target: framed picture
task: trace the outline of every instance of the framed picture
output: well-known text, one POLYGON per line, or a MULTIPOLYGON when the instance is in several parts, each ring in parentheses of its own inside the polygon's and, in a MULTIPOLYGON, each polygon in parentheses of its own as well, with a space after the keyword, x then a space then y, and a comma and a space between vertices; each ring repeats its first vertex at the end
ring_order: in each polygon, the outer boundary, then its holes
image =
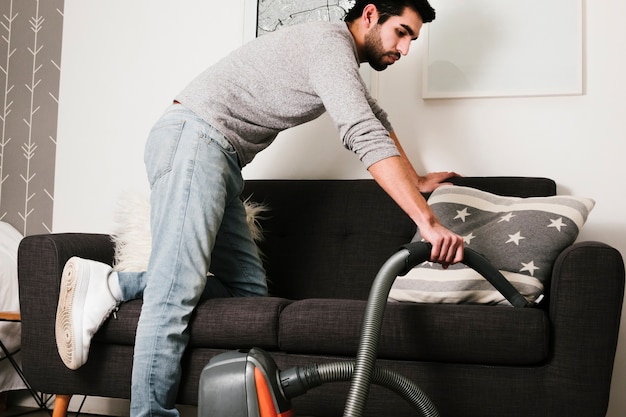
MULTIPOLYGON (((244 41, 248 41, 263 35, 280 29, 287 26, 313 21, 342 21, 348 10, 354 6, 356 0, 245 0, 244 9, 244 41)), ((377 97, 378 79, 377 73, 366 64, 360 68, 361 75, 372 97, 377 97)))
POLYGON ((246 22, 246 39, 251 39, 258 36, 278 30, 283 27, 311 21, 341 21, 346 13, 355 4, 355 0, 246 0, 245 6, 246 22))
POLYGON ((583 94, 583 0, 430 0, 437 13, 435 21, 429 23, 423 32, 427 44, 423 75, 423 98, 493 97, 514 96, 573 95, 583 94))

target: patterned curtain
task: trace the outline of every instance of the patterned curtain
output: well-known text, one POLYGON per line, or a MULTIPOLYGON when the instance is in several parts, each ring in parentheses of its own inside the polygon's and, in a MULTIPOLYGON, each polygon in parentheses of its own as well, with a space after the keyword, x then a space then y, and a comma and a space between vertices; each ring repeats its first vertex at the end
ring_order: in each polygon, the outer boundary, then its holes
POLYGON ((50 232, 52 225, 57 124, 64 0, 0 0, 0 115, 0 221, 9 223, 24 235, 50 232))

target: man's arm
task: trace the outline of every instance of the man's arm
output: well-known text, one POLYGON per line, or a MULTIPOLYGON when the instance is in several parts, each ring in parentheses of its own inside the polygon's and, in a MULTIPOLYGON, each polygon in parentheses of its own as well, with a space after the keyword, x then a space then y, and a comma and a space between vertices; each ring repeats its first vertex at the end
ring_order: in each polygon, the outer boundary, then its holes
POLYGON ((445 182, 447 180, 452 177, 459 176, 459 174, 452 172, 436 172, 427 174, 424 176, 419 176, 408 158, 399 140, 394 132, 390 132, 390 136, 393 140, 401 156, 402 162, 408 174, 410 179, 419 191, 426 193, 432 192, 435 189, 441 185, 450 184, 445 182))
MULTIPOLYGON (((463 238, 445 228, 441 225, 419 190, 416 181, 419 183, 419 177, 408 161, 405 156, 394 156, 379 161, 371 165, 368 170, 375 180, 408 215, 417 225, 423 238, 432 244, 432 248, 430 261, 440 263, 445 266, 456 263, 461 262, 463 258, 463 238), (410 169, 406 168, 408 163, 410 169)), ((402 150, 399 151, 404 154, 402 150)))

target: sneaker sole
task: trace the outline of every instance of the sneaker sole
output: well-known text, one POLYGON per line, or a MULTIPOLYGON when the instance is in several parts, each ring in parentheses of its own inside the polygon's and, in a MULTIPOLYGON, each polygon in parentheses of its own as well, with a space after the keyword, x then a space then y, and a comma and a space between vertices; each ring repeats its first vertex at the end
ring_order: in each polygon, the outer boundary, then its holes
POLYGON ((64 268, 61 281, 59 301, 57 311, 55 333, 57 348, 60 356, 64 364, 70 369, 76 370, 83 365, 87 359, 83 357, 82 328, 82 319, 84 306, 77 306, 76 310, 81 310, 76 312, 73 304, 75 297, 84 298, 88 287, 89 279, 89 273, 82 268, 79 261, 70 259, 64 268), (75 322, 80 319, 80 323, 75 322), (78 329, 77 333, 73 330, 78 329))

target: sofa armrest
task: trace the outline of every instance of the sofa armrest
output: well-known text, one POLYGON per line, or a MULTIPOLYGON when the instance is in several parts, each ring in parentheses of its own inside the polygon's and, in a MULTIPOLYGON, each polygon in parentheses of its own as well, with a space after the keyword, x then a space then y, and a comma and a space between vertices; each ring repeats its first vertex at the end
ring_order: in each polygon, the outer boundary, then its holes
POLYGON ((572 411, 589 406, 607 404, 612 372, 618 337, 624 293, 624 263, 620 252, 611 246, 598 242, 580 242, 569 247, 560 254, 553 269, 549 308, 550 321, 552 325, 552 358, 547 386, 554 386, 556 382, 564 392, 576 393, 567 405, 572 411))
POLYGON ((27 236, 21 241, 18 251, 18 276, 22 325, 22 364, 29 381, 35 389, 45 392, 50 373, 43 369, 42 364, 53 369, 65 369, 58 355, 55 340, 55 320, 61 276, 64 265, 70 257, 77 256, 112 264, 114 256, 114 243, 109 235, 99 234, 68 233, 27 236))

